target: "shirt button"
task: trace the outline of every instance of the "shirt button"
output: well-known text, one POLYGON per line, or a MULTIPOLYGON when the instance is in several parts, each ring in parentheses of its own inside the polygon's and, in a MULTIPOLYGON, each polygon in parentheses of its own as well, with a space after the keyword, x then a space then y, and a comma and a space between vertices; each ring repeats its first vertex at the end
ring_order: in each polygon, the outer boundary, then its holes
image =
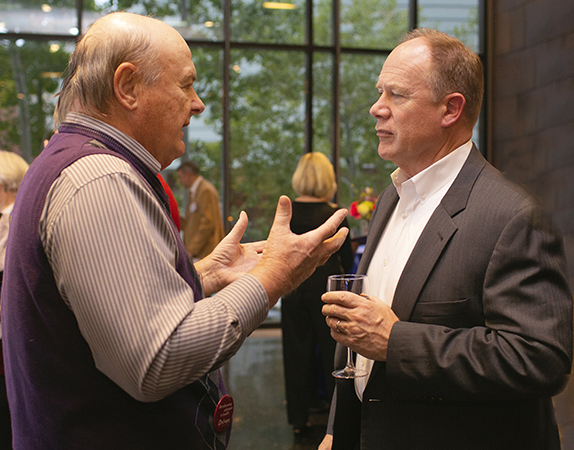
POLYGON ((409 216, 408 215, 405 211, 405 213, 402 213, 402 218, 405 219, 409 216))
POLYGON ((386 266, 387 266, 388 260, 386 259, 383 261, 383 265, 386 266))

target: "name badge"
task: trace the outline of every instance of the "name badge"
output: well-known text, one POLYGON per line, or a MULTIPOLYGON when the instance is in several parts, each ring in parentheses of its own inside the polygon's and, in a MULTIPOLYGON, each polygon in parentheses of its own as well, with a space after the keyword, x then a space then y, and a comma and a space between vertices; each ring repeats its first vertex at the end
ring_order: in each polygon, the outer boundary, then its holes
POLYGON ((234 404, 232 396, 227 394, 222 397, 219 401, 215 409, 214 418, 214 427, 216 432, 222 432, 226 430, 231 423, 234 409, 234 404))

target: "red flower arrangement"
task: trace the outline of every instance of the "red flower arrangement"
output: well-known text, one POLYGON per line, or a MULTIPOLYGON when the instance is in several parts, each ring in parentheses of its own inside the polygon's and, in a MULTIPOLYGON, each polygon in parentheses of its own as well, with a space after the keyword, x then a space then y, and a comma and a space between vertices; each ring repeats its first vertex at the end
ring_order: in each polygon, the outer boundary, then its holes
POLYGON ((350 215, 357 220, 361 219, 370 220, 377 200, 377 196, 375 196, 372 188, 366 187, 359 196, 359 200, 351 203, 349 210, 350 215))

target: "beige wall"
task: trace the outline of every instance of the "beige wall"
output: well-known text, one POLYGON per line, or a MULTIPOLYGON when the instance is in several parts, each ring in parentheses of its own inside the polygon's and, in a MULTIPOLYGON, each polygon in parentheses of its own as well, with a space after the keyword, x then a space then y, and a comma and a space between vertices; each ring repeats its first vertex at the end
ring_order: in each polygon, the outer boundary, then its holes
POLYGON ((490 0, 487 23, 490 43, 489 74, 489 108, 490 116, 489 139, 489 159, 496 167, 523 184, 543 201, 552 212, 556 223, 565 237, 569 262, 569 281, 574 287, 574 0, 490 0))

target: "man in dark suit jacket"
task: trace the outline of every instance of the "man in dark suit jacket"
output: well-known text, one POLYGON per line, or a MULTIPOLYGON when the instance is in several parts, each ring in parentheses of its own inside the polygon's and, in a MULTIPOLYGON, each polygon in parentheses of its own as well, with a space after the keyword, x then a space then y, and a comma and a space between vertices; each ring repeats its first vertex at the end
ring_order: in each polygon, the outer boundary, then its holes
POLYGON ((377 83, 381 98, 371 108, 380 142, 378 155, 399 165, 392 183, 381 195, 376 206, 359 272, 367 273, 375 291, 367 298, 344 292, 325 293, 323 312, 338 344, 335 367, 344 367, 345 345, 360 354, 356 363, 369 369, 368 379, 338 380, 331 411, 328 433, 319 449, 461 450, 560 449, 560 443, 551 398, 562 390, 572 361, 572 296, 565 278, 562 239, 552 229, 534 198, 490 165, 471 142, 472 130, 478 116, 483 90, 482 66, 478 57, 460 42, 434 30, 415 30, 387 57, 377 83))

